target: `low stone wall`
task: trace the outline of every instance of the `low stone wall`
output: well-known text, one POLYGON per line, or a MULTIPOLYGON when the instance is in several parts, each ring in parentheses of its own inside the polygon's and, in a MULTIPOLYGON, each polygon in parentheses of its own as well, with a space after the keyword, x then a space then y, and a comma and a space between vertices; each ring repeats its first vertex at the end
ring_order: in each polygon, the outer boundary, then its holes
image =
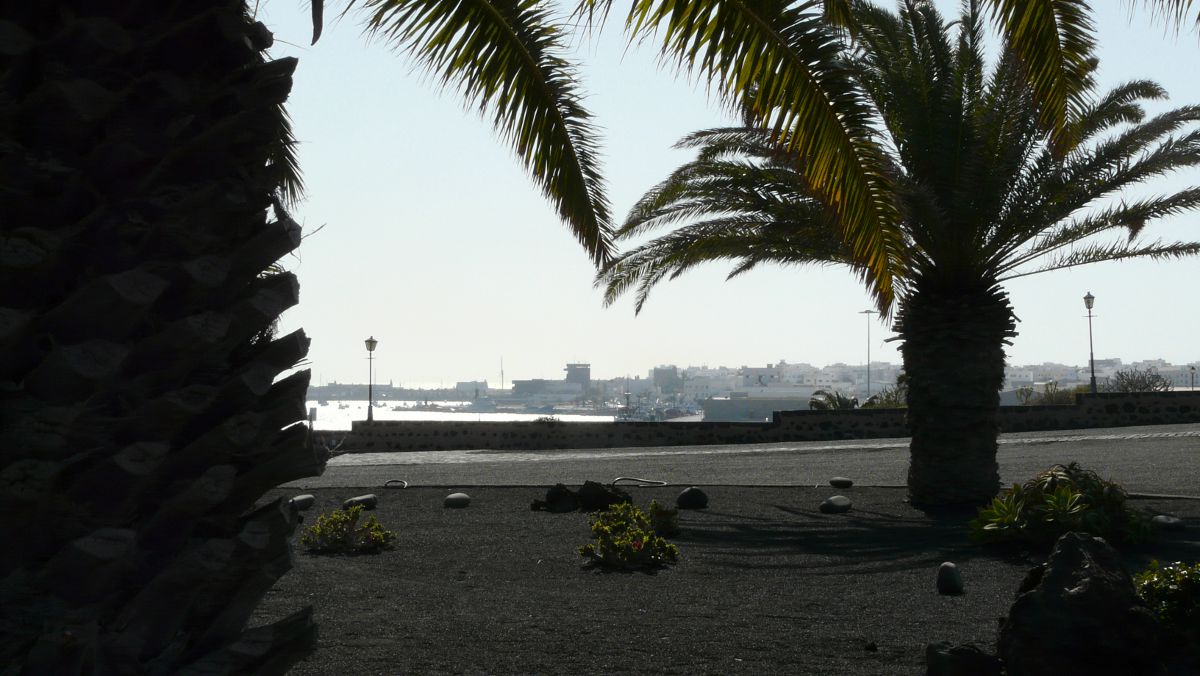
MULTIPOLYGON (((901 437, 908 436, 903 409, 862 409, 849 411, 778 411, 771 422, 757 423, 715 422, 488 422, 390 421, 354 422, 350 433, 318 432, 318 437, 329 446, 341 441, 341 452, 379 452, 471 449, 530 450, 763 443, 901 437)), ((1200 392, 1078 395, 1074 406, 1000 407, 1001 431, 1010 432, 1189 423, 1200 422, 1200 392)))

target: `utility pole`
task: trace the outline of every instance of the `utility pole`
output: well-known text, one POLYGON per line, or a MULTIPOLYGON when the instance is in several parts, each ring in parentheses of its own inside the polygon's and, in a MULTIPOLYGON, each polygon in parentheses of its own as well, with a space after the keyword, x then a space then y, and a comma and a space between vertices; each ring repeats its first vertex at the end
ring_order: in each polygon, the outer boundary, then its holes
POLYGON ((867 386, 866 399, 869 399, 871 395, 870 372, 870 350, 871 346, 870 331, 871 319, 870 315, 878 313, 876 311, 868 309, 860 312, 860 314, 867 315, 867 349, 866 372, 866 384, 867 386))

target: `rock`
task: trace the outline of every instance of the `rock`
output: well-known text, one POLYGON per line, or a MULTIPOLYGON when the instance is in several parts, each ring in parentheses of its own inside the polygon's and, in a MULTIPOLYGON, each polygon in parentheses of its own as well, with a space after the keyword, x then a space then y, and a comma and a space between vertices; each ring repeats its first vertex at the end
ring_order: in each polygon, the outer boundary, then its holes
POLYGON ((606 485, 591 481, 586 481, 578 491, 579 509, 586 511, 597 511, 605 509, 614 504, 633 501, 628 493, 618 487, 606 485))
POLYGON ((708 503, 708 497, 705 492, 694 485, 683 490, 678 496, 676 500, 677 507, 681 509, 702 509, 707 507, 708 503))
POLYGON ((974 643, 968 643, 955 646, 947 642, 928 644, 926 648, 926 676, 1000 676, 1002 672, 1000 658, 990 654, 974 643))
POLYGON ((1154 516, 1151 520, 1152 525, 1156 528, 1165 531, 1182 531, 1186 529, 1186 526, 1182 519, 1168 515, 1163 514, 1154 516))
POLYGON ((347 499, 343 503, 343 509, 347 510, 356 505, 361 505, 364 510, 372 510, 376 508, 378 500, 376 494, 366 494, 347 499))
POLYGON ((843 477, 834 477, 829 480, 829 484, 833 487, 844 489, 852 488, 853 482, 851 479, 843 477))
POLYGON ((851 508, 851 500, 845 496, 835 495, 824 500, 819 506, 819 510, 823 513, 841 513, 848 512, 851 508))
POLYGON ((936 585, 939 594, 948 595, 958 595, 963 593, 963 582, 960 569, 952 562, 943 562, 939 567, 937 572, 936 585))
POLYGON ((1070 531, 1058 539, 1046 564, 1030 573, 999 632, 998 650, 1010 676, 1058 676, 1062 674, 1154 674, 1160 672, 1159 629, 1157 619, 1136 593, 1132 580, 1121 564, 1118 554, 1102 539, 1070 531))
POLYGON ((302 494, 294 497, 289 500, 289 505, 296 511, 305 511, 311 508, 315 501, 315 496, 311 494, 302 494))
POLYGON ((546 500, 534 500, 531 504, 531 509, 537 511, 548 511, 554 513, 562 513, 575 511, 579 506, 578 497, 575 492, 567 488, 564 484, 558 483, 547 490, 546 500))
POLYGON ((444 507, 449 508, 464 508, 468 506, 470 502, 470 498, 468 494, 460 492, 448 494, 444 499, 444 507))

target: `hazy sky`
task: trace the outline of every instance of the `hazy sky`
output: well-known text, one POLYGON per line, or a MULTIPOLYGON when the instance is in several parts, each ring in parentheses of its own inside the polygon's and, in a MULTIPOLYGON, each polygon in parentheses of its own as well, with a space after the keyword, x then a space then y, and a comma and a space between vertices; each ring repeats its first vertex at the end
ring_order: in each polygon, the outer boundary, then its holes
MULTIPOLYGON (((294 215, 312 235, 286 264, 301 278, 301 304, 284 315, 284 331, 303 326, 313 340, 309 357, 315 383, 366 380, 365 337, 377 338, 376 381, 416 386, 484 379, 498 386, 502 357, 507 382, 517 378, 561 378, 565 362, 590 361, 594 378, 638 375, 657 364, 742 366, 775 362, 860 363, 866 360, 869 296, 845 269, 764 267, 727 283, 728 266, 710 265, 658 286, 640 316, 633 315, 631 296, 604 309, 589 259, 487 123, 384 44, 364 38, 360 14, 327 25, 321 42, 311 48, 307 3, 274 0, 260 8, 260 17, 276 34, 275 54, 301 57, 289 106, 309 196, 294 215)), ((1129 361, 1160 357, 1179 364, 1200 360, 1200 259, 1158 263, 1143 261, 1100 264, 1024 278, 1008 285, 1021 333, 1008 350, 1009 362, 1087 364, 1088 334, 1082 295, 1095 294, 1095 357, 1129 361)), ((604 168, 614 215, 620 221, 637 198, 691 156, 669 147, 686 132, 727 123, 728 117, 700 86, 661 68, 649 46, 627 49, 620 30, 608 30, 578 51, 588 106, 604 131, 604 168)), ((1150 109, 1200 102, 1200 43, 1195 32, 1170 35, 1143 11, 1130 16, 1127 3, 1097 0, 1102 89, 1134 78, 1154 78, 1171 93, 1171 101, 1150 109)), ((1152 224, 1144 238, 1200 239, 1200 213, 1152 224)), ((900 362, 888 325, 870 321, 871 359, 900 362)), ((1155 184, 1154 193, 1200 184, 1200 169, 1155 184)), ((957 14, 956 0, 941 3, 947 14, 957 14)))

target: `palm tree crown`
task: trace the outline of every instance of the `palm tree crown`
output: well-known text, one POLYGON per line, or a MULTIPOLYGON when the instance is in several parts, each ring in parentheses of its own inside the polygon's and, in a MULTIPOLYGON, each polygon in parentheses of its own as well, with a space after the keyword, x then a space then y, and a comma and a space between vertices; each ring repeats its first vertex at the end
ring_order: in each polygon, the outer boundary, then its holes
MULTIPOLYGON (((1178 257, 1200 253, 1200 243, 1145 241, 1141 232, 1149 221, 1200 206, 1200 188, 1191 188, 1167 195, 1112 202, 1127 188, 1200 161, 1200 131, 1190 126, 1200 118, 1200 106, 1185 106, 1146 120, 1140 101, 1165 97, 1160 87, 1149 81, 1126 82, 1083 109, 1073 127, 1081 143, 1061 155, 1038 123, 1039 109, 1023 84, 1017 61, 1008 52, 985 74, 979 13, 968 9, 955 37, 930 2, 915 2, 895 15, 876 8, 858 7, 859 41, 846 47, 846 65, 869 96, 881 125, 901 218, 897 225, 906 252, 897 285, 906 294, 918 278, 941 278, 946 284, 969 279, 998 283, 1016 277, 1095 262, 1136 257, 1178 257), (1120 230, 1117 240, 1096 238, 1120 230)), ((627 240, 664 227, 672 230, 624 253, 598 277, 609 303, 634 286, 639 312, 653 286, 708 260, 734 260, 733 277, 766 262, 785 264, 840 264, 869 275, 837 233, 836 217, 808 185, 795 157, 781 151, 767 130, 745 127, 707 130, 687 136, 677 146, 698 149, 698 156, 639 199, 616 237, 627 240)))

